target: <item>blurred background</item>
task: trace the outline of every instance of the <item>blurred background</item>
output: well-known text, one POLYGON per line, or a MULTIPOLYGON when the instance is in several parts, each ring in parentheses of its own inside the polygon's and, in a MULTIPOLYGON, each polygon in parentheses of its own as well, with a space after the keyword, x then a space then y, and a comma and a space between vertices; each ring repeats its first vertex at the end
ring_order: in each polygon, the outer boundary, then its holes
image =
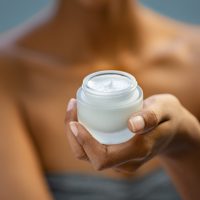
MULTIPOLYGON (((28 20, 42 9, 46 8, 46 7, 54 2, 54 0, 19 0, 15 1, 11 0, 0 0, 0 34, 4 32, 4 33, 8 30, 28 20)), ((164 15, 166 15, 170 17, 184 22, 188 22, 194 24, 200 24, 200 0, 140 0, 141 3, 146 6, 151 8, 164 15)))

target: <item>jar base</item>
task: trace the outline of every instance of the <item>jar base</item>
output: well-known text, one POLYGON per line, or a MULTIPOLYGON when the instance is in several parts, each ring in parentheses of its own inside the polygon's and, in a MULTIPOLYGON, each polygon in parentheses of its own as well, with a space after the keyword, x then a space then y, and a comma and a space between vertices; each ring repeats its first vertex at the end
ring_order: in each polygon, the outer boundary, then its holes
POLYGON ((102 132, 90 129, 88 129, 90 133, 93 137, 94 138, 100 143, 102 144, 109 145, 118 144, 126 142, 132 138, 135 134, 131 132, 128 128, 122 130, 117 132, 107 133, 102 132))

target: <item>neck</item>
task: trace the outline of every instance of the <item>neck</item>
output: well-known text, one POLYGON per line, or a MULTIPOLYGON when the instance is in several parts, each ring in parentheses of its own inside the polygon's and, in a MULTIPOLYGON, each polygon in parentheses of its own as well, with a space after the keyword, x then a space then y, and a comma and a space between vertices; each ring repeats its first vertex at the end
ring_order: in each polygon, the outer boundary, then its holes
POLYGON ((131 0, 110 0, 98 6, 90 7, 83 5, 78 0, 61 0, 59 3, 57 12, 50 22, 41 27, 30 35, 31 39, 27 37, 22 44, 24 45, 28 44, 35 49, 37 49, 36 45, 40 45, 40 49, 46 53, 61 57, 69 62, 69 59, 71 62, 78 61, 82 62, 85 60, 93 58, 98 59, 106 58, 107 59, 115 57, 122 51, 130 51, 136 53, 138 53, 142 44, 143 36, 140 34, 142 25, 135 1, 131 0))

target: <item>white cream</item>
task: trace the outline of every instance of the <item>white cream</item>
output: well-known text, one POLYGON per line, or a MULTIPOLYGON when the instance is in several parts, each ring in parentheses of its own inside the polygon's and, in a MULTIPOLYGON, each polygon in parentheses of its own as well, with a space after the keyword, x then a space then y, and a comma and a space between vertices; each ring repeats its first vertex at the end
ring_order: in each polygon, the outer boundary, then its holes
POLYGON ((101 92, 110 92, 123 90, 131 86, 131 81, 125 77, 120 75, 110 74, 106 74, 108 75, 100 76, 96 76, 92 78, 88 81, 88 87, 94 90, 101 92))
POLYGON ((127 125, 128 118, 130 117, 133 112, 139 111, 142 107, 143 96, 141 88, 137 84, 137 82, 133 76, 125 72, 110 70, 93 73, 87 76, 83 81, 82 87, 78 90, 77 95, 78 119, 90 132, 92 136, 96 139, 101 143, 106 144, 116 144, 128 141, 128 140, 134 136, 134 134, 128 130, 127 125))

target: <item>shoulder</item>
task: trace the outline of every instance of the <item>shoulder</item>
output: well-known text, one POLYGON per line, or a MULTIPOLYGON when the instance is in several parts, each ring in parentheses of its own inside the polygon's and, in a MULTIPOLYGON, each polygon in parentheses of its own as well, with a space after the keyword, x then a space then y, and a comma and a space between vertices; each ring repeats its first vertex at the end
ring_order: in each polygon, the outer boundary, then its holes
POLYGON ((25 84, 23 83, 24 79, 25 68, 21 65, 20 60, 16 57, 11 55, 11 54, 3 52, 3 54, 0 50, 0 91, 7 94, 12 95, 16 94, 18 91, 19 93, 20 85, 25 84))
POLYGON ((0 117, 1 131, 3 126, 7 131, 8 127, 7 128, 6 123, 9 127, 10 122, 18 124, 20 119, 21 119, 21 114, 20 97, 22 89, 22 85, 24 84, 24 70, 17 58, 12 56, 12 55, 5 53, 6 51, 2 52, 4 53, 0 53, 0 111, 0 117))

